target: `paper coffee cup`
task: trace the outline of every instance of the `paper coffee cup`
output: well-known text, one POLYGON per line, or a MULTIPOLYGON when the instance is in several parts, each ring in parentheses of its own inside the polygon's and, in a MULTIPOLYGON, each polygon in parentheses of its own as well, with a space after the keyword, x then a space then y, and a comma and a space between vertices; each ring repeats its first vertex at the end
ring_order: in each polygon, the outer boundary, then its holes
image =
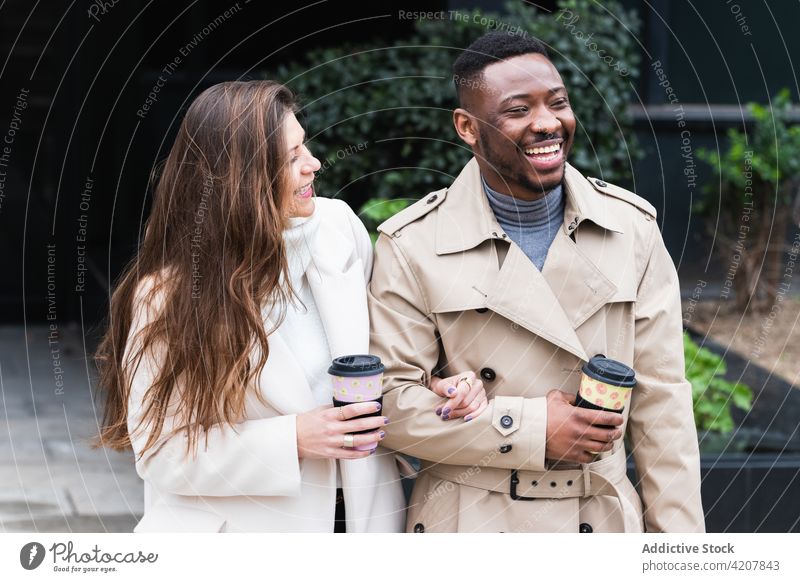
POLYGON ((632 390, 636 384, 635 373, 633 369, 620 362, 601 355, 596 355, 590 359, 588 363, 583 366, 580 386, 576 401, 576 406, 593 409, 621 413, 630 401, 632 390))
MULTIPOLYGON (((359 402, 372 401, 382 403, 382 384, 384 367, 379 357, 365 354, 344 356, 334 359, 328 371, 332 379, 332 391, 333 405, 337 407, 359 402)), ((353 418, 366 418, 380 415, 381 411, 377 410, 373 412, 353 418)), ((355 447, 356 450, 371 450, 377 447, 377 442, 369 446, 361 447, 355 447)), ((373 429, 352 433, 359 434, 372 432, 373 429)))

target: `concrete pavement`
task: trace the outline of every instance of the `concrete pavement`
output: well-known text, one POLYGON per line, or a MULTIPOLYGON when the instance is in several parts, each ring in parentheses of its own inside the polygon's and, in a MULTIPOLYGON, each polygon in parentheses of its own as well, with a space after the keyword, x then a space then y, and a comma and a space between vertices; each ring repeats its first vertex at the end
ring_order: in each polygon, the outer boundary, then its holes
POLYGON ((143 512, 143 485, 134 469, 132 453, 121 454, 110 450, 92 448, 88 439, 95 435, 102 415, 100 403, 93 390, 94 370, 91 360, 86 358, 80 327, 59 327, 56 334, 46 325, 0 327, 0 532, 130 532, 143 512))

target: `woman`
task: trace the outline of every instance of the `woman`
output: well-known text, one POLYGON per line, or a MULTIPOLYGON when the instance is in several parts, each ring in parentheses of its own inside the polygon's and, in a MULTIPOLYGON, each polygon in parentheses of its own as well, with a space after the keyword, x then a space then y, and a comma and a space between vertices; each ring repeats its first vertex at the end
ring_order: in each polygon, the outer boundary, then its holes
MULTIPOLYGON (((153 206, 139 254, 123 275, 111 300, 110 326, 98 351, 101 387, 108 392, 100 443, 118 449, 134 448, 137 472, 145 480, 145 515, 134 531, 403 531, 404 501, 394 456, 379 448, 374 452, 355 450, 381 441, 388 419, 382 416, 355 419, 380 407, 372 401, 332 409, 328 366, 334 356, 368 352, 366 285, 371 269, 372 249, 365 228, 344 202, 314 198, 312 182, 320 164, 304 145, 304 133, 295 116, 293 96, 284 86, 270 81, 227 82, 205 90, 188 109, 156 187, 153 206), (336 502, 337 485, 343 489, 343 501, 336 502)), ((472 382, 434 381, 440 395, 457 386, 461 416, 482 403, 472 382)))

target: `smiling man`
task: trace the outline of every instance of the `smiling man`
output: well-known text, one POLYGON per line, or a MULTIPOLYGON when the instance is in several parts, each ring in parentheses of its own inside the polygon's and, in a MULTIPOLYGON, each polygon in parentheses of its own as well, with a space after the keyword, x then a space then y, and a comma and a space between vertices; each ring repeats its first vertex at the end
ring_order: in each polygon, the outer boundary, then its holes
POLYGON ((565 85, 540 41, 496 31, 477 39, 454 63, 454 80, 460 104, 453 116, 456 132, 475 154, 448 189, 434 192, 381 225, 370 292, 371 348, 385 363, 384 410, 392 420, 384 444, 424 462, 408 510, 409 532, 696 532, 705 530, 700 495, 699 459, 690 388, 685 380, 678 278, 658 229, 653 206, 634 194, 598 179, 586 178, 566 162, 577 128, 565 85), (634 367, 638 384, 622 414, 573 406, 584 363, 599 353, 634 367), (452 375, 454 370, 474 370, 485 386, 488 402, 474 399, 475 411, 458 407, 472 381, 459 381, 454 398, 444 401, 425 387, 433 374, 452 375), (635 460, 640 492, 626 477, 626 453, 635 460))

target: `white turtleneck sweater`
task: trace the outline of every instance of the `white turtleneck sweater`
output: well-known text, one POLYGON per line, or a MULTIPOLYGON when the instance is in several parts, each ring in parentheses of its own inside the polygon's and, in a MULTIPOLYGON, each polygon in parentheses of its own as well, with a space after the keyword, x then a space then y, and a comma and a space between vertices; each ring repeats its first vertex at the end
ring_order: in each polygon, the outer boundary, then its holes
POLYGON ((315 212, 310 218, 290 218, 290 224, 283 234, 286 245, 289 276, 292 286, 300 301, 295 300, 287 306, 285 318, 280 327, 281 335, 285 340, 303 370, 317 405, 331 404, 331 381, 327 371, 331 361, 331 354, 324 327, 306 276, 306 270, 315 268, 311 262, 311 250, 319 227, 319 215, 315 212))
MULTIPOLYGON (((303 371, 317 405, 332 405, 332 390, 331 381, 328 371, 332 359, 331 352, 325 330, 306 275, 306 271, 315 268, 312 262, 312 249, 319 225, 319 214, 315 211, 310 218, 291 218, 290 223, 283 235, 285 241, 289 276, 293 288, 300 302, 296 299, 287 305, 285 317, 280 326, 281 336, 287 344, 303 371)), ((342 488, 341 472, 336 461, 336 488, 342 488)))

